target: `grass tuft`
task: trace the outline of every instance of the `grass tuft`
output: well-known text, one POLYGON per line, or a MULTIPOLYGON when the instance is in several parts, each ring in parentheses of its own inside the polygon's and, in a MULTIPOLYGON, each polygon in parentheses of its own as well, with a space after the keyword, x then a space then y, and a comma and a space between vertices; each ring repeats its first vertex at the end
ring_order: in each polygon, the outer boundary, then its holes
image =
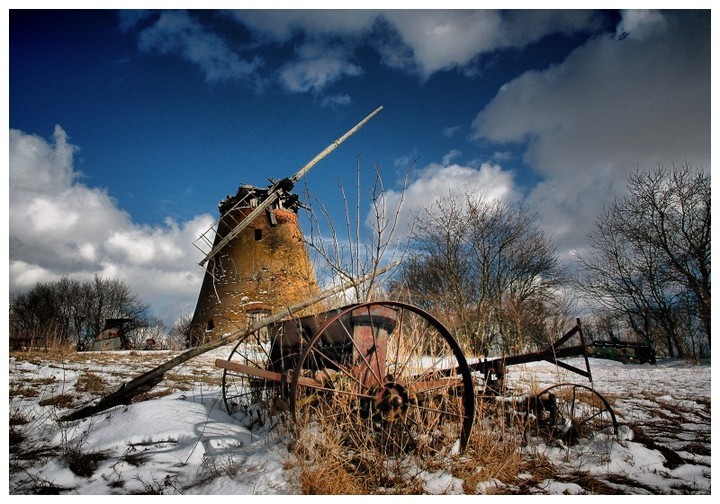
POLYGON ((39 406, 53 406, 61 408, 66 408, 70 407, 75 403, 75 399, 72 395, 68 394, 59 394, 39 401, 39 406))
POLYGON ((64 458, 70 470, 78 476, 87 477, 92 476, 97 467, 100 462, 108 459, 109 455, 107 451, 88 452, 86 453, 82 451, 79 447, 68 447, 65 452, 64 458))
POLYGON ((104 381, 99 375, 85 371, 78 379, 75 385, 75 389, 80 392, 101 393, 105 392, 106 388, 106 385, 104 381))

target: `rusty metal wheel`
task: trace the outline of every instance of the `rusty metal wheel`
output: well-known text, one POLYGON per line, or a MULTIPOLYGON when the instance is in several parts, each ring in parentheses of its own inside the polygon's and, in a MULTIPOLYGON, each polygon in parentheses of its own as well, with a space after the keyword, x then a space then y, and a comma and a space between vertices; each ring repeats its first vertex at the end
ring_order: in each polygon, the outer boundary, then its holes
MULTIPOLYGON (((253 429, 273 423, 275 418, 273 414, 276 410, 277 402, 282 395, 281 384, 274 381, 226 368, 222 375, 222 393, 226 411, 246 427, 253 429)), ((270 328, 264 328, 252 333, 238 342, 231 352, 228 361, 260 369, 268 368, 270 361, 271 345, 270 328)))
POLYGON ((552 441, 560 441, 567 445, 573 445, 584 439, 591 439, 598 435, 618 435, 618 423, 613 410, 606 398, 592 388, 583 385, 570 383, 563 383, 549 387, 537 395, 534 402, 537 426, 540 433, 552 441))
POLYGON ((331 437, 339 444, 354 450, 372 449, 395 455, 413 452, 425 455, 441 454, 466 448, 474 417, 475 399, 471 374, 462 351, 452 335, 434 317, 412 305, 390 301, 365 303, 347 308, 330 319, 308 343, 297 364, 291 381, 290 406, 297 432, 304 430, 331 437))

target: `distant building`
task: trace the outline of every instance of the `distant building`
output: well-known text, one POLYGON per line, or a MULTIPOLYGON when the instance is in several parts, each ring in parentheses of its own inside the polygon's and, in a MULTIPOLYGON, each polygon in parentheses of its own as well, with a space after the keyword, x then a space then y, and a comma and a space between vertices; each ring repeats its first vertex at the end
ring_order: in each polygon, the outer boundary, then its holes
POLYGON ((104 328, 96 337, 91 349, 96 351, 117 350, 124 350, 131 349, 132 345, 127 337, 126 331, 127 325, 133 322, 133 319, 125 318, 115 318, 111 319, 106 319, 104 328))

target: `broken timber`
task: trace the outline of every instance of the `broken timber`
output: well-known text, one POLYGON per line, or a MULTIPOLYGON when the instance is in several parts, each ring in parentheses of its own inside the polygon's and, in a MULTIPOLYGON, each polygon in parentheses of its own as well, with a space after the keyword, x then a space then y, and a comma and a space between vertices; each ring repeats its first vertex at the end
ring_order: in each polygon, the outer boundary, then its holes
POLYGON ((116 406, 130 404, 133 398, 140 393, 146 392, 162 381, 165 372, 199 355, 241 339, 269 325, 288 317, 292 317, 296 312, 315 304, 354 285, 365 282, 388 271, 397 266, 398 262, 393 262, 387 266, 324 291, 314 297, 296 304, 267 317, 244 329, 224 336, 216 341, 212 342, 187 350, 165 363, 154 368, 123 384, 115 391, 103 397, 94 404, 81 408, 61 417, 60 421, 69 421, 81 419, 101 412, 116 406))

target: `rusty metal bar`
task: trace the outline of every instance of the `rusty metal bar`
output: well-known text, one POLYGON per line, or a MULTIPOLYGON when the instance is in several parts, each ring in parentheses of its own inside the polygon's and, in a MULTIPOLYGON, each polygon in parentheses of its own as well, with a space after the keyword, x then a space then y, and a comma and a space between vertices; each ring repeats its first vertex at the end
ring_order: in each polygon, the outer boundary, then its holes
MULTIPOLYGON (((291 383, 291 376, 261 368, 221 359, 216 359, 215 366, 240 373, 281 383, 291 383)), ((307 377, 300 377, 298 382, 304 386, 316 388, 322 388, 322 383, 307 377)))
POLYGON ((503 367, 533 362, 546 361, 585 377, 592 383, 592 376, 588 356, 587 347, 585 343, 579 319, 576 319, 577 323, 574 327, 546 349, 541 351, 484 360, 480 362, 468 365, 472 371, 479 371, 484 373, 488 368, 499 362, 503 367), (583 356, 585 360, 586 368, 585 370, 558 360, 557 358, 576 357, 583 356), (559 348, 573 336, 579 333, 581 345, 559 348))

